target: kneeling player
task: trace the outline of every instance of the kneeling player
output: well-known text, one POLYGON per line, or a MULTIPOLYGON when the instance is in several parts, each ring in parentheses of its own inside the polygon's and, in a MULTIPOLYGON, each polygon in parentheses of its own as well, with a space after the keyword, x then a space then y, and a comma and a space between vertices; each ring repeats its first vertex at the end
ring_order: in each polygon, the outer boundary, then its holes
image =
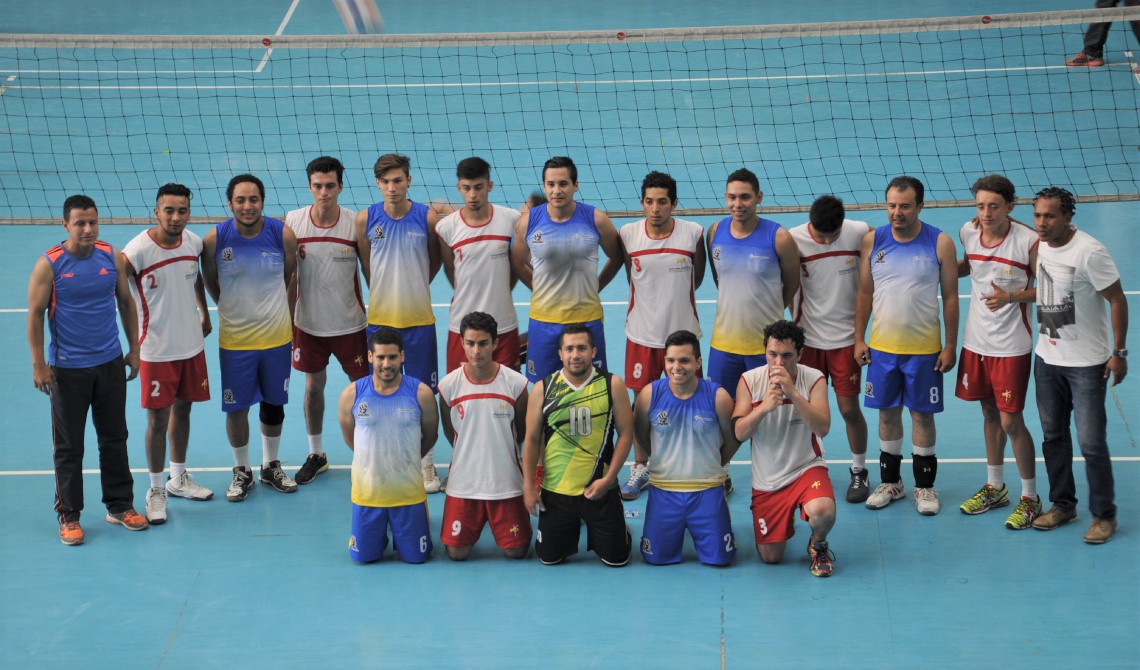
POLYGON ((483 312, 471 312, 462 318, 459 329, 466 362, 448 374, 439 384, 440 413, 446 437, 453 447, 440 540, 452 560, 467 560, 484 526, 489 522, 496 542, 509 558, 523 558, 527 554, 532 534, 529 516, 523 501, 523 479, 520 465, 519 438, 524 434, 527 403, 527 381, 522 374, 493 360, 498 338, 498 325, 493 317, 483 312))
POLYGON ((787 321, 777 321, 764 329, 768 364, 745 373, 739 382, 734 413, 735 437, 740 440, 751 439, 752 477, 753 494, 751 506, 758 553, 764 563, 777 563, 782 559, 787 542, 794 534, 794 513, 797 508, 813 530, 808 545, 812 575, 827 577, 833 573, 833 559, 826 538, 835 521, 835 502, 821 440, 829 432, 830 419, 826 385, 821 371, 799 364, 804 338, 802 329, 787 321))
POLYGON ((646 563, 662 565, 680 562, 685 529, 689 529, 701 563, 725 567, 735 558, 736 546, 724 487, 725 475, 723 467, 739 447, 731 426, 733 403, 728 393, 716 383, 698 377, 701 361, 698 337, 690 331, 676 331, 665 340, 664 369, 668 377, 654 381, 638 395, 634 407, 634 426, 638 441, 652 458, 649 462, 649 491, 641 550, 646 563))
POLYGON ((587 527, 587 550, 593 550, 605 564, 618 568, 628 563, 632 543, 615 481, 632 443, 632 414, 625 386, 620 377, 596 370, 592 364, 596 351, 591 331, 584 324, 565 325, 558 341, 562 368, 534 385, 528 403, 523 457, 524 501, 528 510, 540 514, 535 552, 545 565, 558 564, 577 552, 581 523, 587 527), (545 468, 540 492, 535 485, 535 472, 540 456, 545 468), (615 426, 619 436, 615 447, 613 436, 615 426))
POLYGON ((348 385, 341 394, 338 407, 339 420, 346 444, 354 451, 352 466, 352 534, 349 541, 350 558, 363 564, 379 560, 387 547, 387 534, 390 527, 395 551, 407 563, 422 563, 429 558, 432 548, 420 460, 434 445, 438 434, 438 415, 431 390, 416 378, 401 374, 404 359, 403 340, 398 331, 382 326, 370 338, 368 358, 373 374, 348 385))

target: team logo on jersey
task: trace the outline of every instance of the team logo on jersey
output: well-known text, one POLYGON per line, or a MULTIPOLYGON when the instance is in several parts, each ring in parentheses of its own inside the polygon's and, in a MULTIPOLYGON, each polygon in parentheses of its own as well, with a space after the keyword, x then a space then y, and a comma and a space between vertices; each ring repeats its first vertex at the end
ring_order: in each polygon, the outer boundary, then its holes
POLYGON ((222 249, 221 254, 221 261, 226 262, 233 262, 233 251, 231 247, 227 247, 222 249))
POLYGON ((518 536, 521 531, 520 527, 516 524, 517 525, 512 525, 509 530, 509 531, 512 535, 513 536, 518 536))
POLYGON ((367 401, 363 401, 358 404, 357 411, 357 416, 364 417, 370 416, 370 412, 369 407, 367 401))
POLYGON ((348 546, 349 550, 355 552, 359 552, 355 535, 351 535, 348 542, 348 546))
POLYGON ((811 488, 815 489, 819 489, 821 487, 821 483, 820 480, 816 480, 811 484, 811 488))
POLYGON ((874 264, 885 264, 885 260, 886 252, 885 250, 881 250, 875 253, 875 259, 874 264))
POLYGON ((721 258, 721 247, 717 246, 713 248, 712 254, 712 258, 719 261, 721 258))
POLYGON ((233 393, 232 389, 223 389, 223 404, 232 404, 235 402, 233 393))
POLYGON ((531 238, 531 244, 543 244, 543 236, 542 231, 536 231, 531 238))
POLYGON ((535 375, 535 365, 533 359, 528 358, 526 364, 527 372, 531 375, 535 375))
POLYGON ((1007 389, 1001 395, 1001 397, 1007 402, 1011 401, 1012 395, 1013 395, 1011 391, 1007 389))
POLYGON ((372 238, 377 241, 384 240, 386 237, 382 226, 378 224, 373 229, 372 238))
POLYGON ((870 398, 874 398, 874 394, 872 382, 865 382, 864 391, 865 396, 870 398))
POLYGON ((209 386, 208 381, 208 379, 203 379, 201 383, 201 388, 205 390, 208 390, 209 386))
POLYGON ((641 542, 641 550, 644 554, 651 555, 653 554, 650 541, 647 537, 642 537, 641 542))
POLYGON ((658 413, 656 419, 655 424, 659 426, 669 426, 669 416, 667 410, 663 410, 658 413))

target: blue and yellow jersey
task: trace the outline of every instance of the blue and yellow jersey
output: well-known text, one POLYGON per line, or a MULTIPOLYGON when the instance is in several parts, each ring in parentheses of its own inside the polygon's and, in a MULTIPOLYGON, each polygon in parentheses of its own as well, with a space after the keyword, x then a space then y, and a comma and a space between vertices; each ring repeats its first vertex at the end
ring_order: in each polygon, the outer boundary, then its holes
POLYGON ((764 354, 765 345, 762 333, 765 326, 784 318, 783 284, 779 258, 774 241, 780 225, 773 221, 760 218, 757 227, 745 238, 737 238, 732 235, 731 217, 727 217, 718 224, 709 248, 709 259, 715 269, 718 282, 717 305, 711 341, 711 346, 723 352, 740 355, 764 354))
POLYGON ((255 238, 247 239, 240 235, 232 218, 217 225, 215 256, 220 292, 218 303, 219 327, 219 347, 230 350, 263 350, 281 346, 292 342, 292 326, 287 300, 285 277, 285 251, 283 239, 284 222, 266 216, 262 230, 255 238))
POLYGON ((549 219, 546 205, 530 209, 529 214, 526 242, 530 250, 533 273, 530 318, 548 323, 564 324, 594 321, 603 318, 597 280, 600 236, 595 223, 595 207, 578 201, 571 219, 557 224, 549 219))
POLYGON ((938 297, 940 293, 940 263, 937 256, 938 229, 920 222, 921 229, 917 237, 906 243, 896 241, 889 225, 875 230, 874 245, 868 261, 874 285, 872 308, 873 315, 869 345, 873 349, 898 355, 916 355, 938 353, 942 350, 938 297))
POLYGON ((392 507, 416 504, 426 500, 421 464, 421 408, 418 401, 419 379, 404 375, 397 390, 388 396, 376 392, 371 374, 355 382, 356 394, 352 409, 355 423, 351 494, 352 502, 358 505, 374 507, 392 507))

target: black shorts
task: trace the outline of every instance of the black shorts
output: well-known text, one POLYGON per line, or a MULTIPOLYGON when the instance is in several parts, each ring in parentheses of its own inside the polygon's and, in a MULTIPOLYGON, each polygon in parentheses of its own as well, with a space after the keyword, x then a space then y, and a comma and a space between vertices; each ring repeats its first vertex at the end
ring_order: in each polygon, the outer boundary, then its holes
POLYGON ((617 487, 613 487, 600 500, 590 501, 582 495, 570 496, 556 493, 543 489, 540 495, 545 508, 539 519, 535 551, 540 560, 549 564, 557 563, 577 552, 581 525, 584 520, 587 531, 587 550, 593 551, 604 562, 612 566, 622 566, 628 562, 631 551, 631 538, 624 516, 624 510, 617 487))

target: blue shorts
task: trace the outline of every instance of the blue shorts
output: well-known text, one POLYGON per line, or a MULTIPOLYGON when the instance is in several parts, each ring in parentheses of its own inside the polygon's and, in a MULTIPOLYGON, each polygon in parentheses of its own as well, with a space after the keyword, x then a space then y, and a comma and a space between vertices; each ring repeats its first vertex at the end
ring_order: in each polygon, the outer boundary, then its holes
POLYGON ((732 562, 737 551, 724 486, 719 486, 699 491, 680 492, 666 491, 650 484, 641 544, 641 553, 646 563, 657 565, 681 563, 684 534, 686 527, 693 539, 699 561, 707 565, 726 566, 732 562))
POLYGON ((927 414, 943 412, 943 373, 934 369, 939 354, 900 355, 871 350, 871 361, 868 366, 864 392, 864 406, 873 409, 893 408, 902 405, 911 410, 927 414))
MULTIPOLYGON (((438 376, 438 357, 435 324, 405 328, 393 328, 403 336, 405 359, 403 373, 421 380, 435 393, 437 392, 438 376)), ((366 341, 370 342, 372 335, 383 326, 368 324, 366 332, 366 341)))
MULTIPOLYGON (((529 319, 526 367, 526 375, 531 382, 537 382, 563 368, 558 353, 558 341, 565 324, 550 323, 529 319)), ((603 323, 601 319, 583 323, 594 337, 596 352, 593 362, 594 367, 603 372, 607 371, 606 350, 603 323)))
POLYGON ((291 370, 291 358, 292 344, 288 343, 278 347, 259 350, 233 350, 221 348, 219 354, 222 388, 222 411, 227 413, 244 410, 260 402, 284 406, 288 401, 288 387, 291 370))
POLYGON ((745 355, 729 353, 710 347, 709 352, 707 378, 721 385, 734 400, 738 385, 743 373, 749 370, 766 365, 766 358, 765 354, 745 355))
POLYGON ((391 528, 393 546, 401 560, 414 564, 423 563, 429 558, 433 547, 430 534, 426 501, 410 505, 391 507, 371 507, 352 504, 352 533, 348 543, 350 558, 359 563, 375 562, 381 558, 388 544, 388 529, 391 528))

